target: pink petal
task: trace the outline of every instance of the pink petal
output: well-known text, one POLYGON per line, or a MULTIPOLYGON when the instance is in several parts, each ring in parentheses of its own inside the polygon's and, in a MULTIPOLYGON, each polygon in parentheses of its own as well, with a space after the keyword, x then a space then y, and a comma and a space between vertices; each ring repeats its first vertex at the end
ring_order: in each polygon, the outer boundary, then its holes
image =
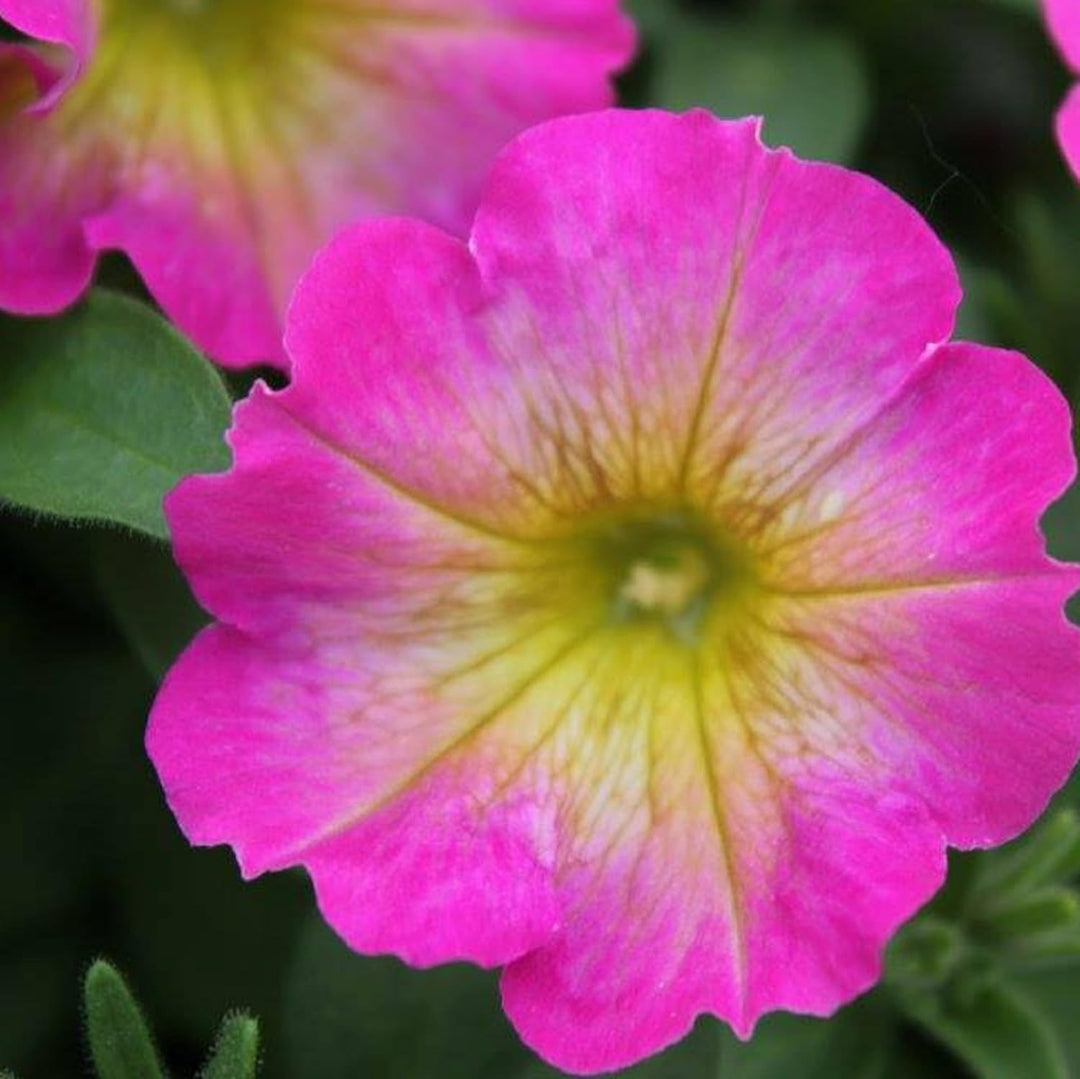
MULTIPOLYGON (((216 180, 216 194, 209 190, 214 186, 197 177, 185 184, 175 170, 143 168, 138 185, 119 191, 103 208, 84 217, 83 232, 92 250, 122 249, 139 270, 151 294, 180 329, 219 361, 237 365, 277 361, 281 354, 280 305, 267 290, 272 267, 260 259, 258 247, 246 226, 247 208, 241 195, 230 188, 224 178, 216 180)), ((282 279, 279 291, 286 290, 282 279)))
POLYGON ((841 1002, 870 987, 880 975, 881 945, 940 885, 946 873, 942 840, 918 803, 895 797, 870 798, 865 788, 840 772, 784 776, 785 794, 771 793, 758 762, 744 747, 716 777, 737 792, 723 797, 727 808, 713 823, 705 791, 681 792, 694 800, 674 811, 668 828, 652 826, 648 840, 630 834, 621 847, 565 876, 562 885, 576 916, 551 943, 509 964, 502 979, 503 1007, 525 1041, 543 1057, 572 1074, 593 1074, 623 1067, 683 1037, 700 1013, 720 1014, 745 1038, 762 1012, 780 1007, 818 1015, 830 1015, 841 1002), (719 828, 722 841, 707 840, 719 828))
POLYGON ((892 401, 815 472, 795 476, 777 492, 782 511, 761 522, 762 549, 774 587, 800 594, 856 593, 959 585, 1056 574, 1059 568, 1046 557, 1037 521, 1047 506, 1062 494, 1076 474, 1070 448, 1072 423, 1069 408, 1054 384, 1021 355, 972 345, 954 344, 936 348, 892 401))
MULTIPOLYGON (((436 593, 460 571, 492 574, 493 579, 520 566, 527 554, 418 494, 414 499, 345 445, 326 440, 292 404, 297 399, 294 388, 273 395, 258 385, 248 399, 237 407, 231 438, 236 460, 228 474, 186 480, 166 500, 166 513, 172 525, 177 559, 193 582, 199 600, 230 623, 252 634, 287 633, 301 625, 310 610, 335 617, 350 627, 363 610, 362 625, 377 628, 376 614, 408 620, 405 604, 411 591, 417 603, 430 605, 429 589, 436 593)), ((481 585, 469 585, 483 599, 481 585)))
MULTIPOLYGON (((614 0, 586 0, 571 7, 562 1, 474 0, 464 4, 400 0, 385 5, 297 3, 292 24, 275 34, 268 21, 251 40, 246 70, 224 77, 183 53, 192 42, 162 15, 106 20, 97 48, 92 5, 72 2, 45 10, 18 0, 0 0, 0 13, 29 33, 73 49, 72 69, 24 117, 0 125, 0 145, 11 145, 13 162, 30 161, 32 166, 0 168, 0 203, 15 206, 40 232, 44 248, 68 255, 60 268, 22 266, 23 286, 5 305, 20 311, 54 310, 69 302, 87 275, 85 250, 76 258, 71 237, 79 224, 91 251, 118 248, 130 255, 157 300, 182 329, 215 358, 233 365, 282 361, 282 317, 293 286, 317 248, 344 224, 360 218, 401 212, 419 215, 463 233, 467 229, 489 161, 508 139, 537 120, 609 103, 609 77, 633 52, 634 32, 614 0), (50 178, 31 200, 25 177, 42 172, 50 178)), ((242 51, 246 43, 227 27, 229 49, 242 51)), ((2 243, 18 249, 21 233, 13 231, 2 243)), ((210 10, 189 18, 212 19, 210 10)))
POLYGON ((1047 21, 1055 41, 1073 70, 1080 74, 1080 7, 1072 0, 1044 0, 1047 21))
POLYGON ((27 35, 46 41, 76 47, 82 52, 82 44, 90 38, 93 24, 92 4, 87 0, 3 0, 0 13, 4 20, 27 35))
POLYGON ((49 120, 24 112, 59 84, 60 73, 30 48, 0 44, 0 222, 0 308, 27 314, 48 314, 69 305, 84 291, 92 278, 95 256, 84 238, 82 220, 109 196, 108 165, 77 145, 68 146, 62 155, 56 154, 49 120))
POLYGON ((928 344, 949 336, 961 293, 951 258, 917 214, 878 183, 843 169, 798 161, 786 152, 763 152, 756 121, 722 124, 698 111, 674 120, 664 113, 610 114, 539 127, 515 141, 496 164, 474 231, 473 244, 483 272, 520 327, 500 328, 500 339, 516 334, 502 349, 513 357, 528 354, 531 310, 543 310, 543 358, 583 408, 594 410, 598 385, 631 385, 617 421, 629 408, 643 425, 651 460, 639 469, 641 486, 689 488, 719 482, 761 484, 765 476, 809 469, 869 417, 905 379, 928 344), (717 464, 730 457, 731 472, 717 464))
POLYGON ((96 21, 91 3, 85 0, 0 0, 0 18, 32 38, 62 46, 71 53, 62 76, 52 84, 32 111, 45 111, 59 100, 69 87, 81 74, 88 61, 96 43, 96 21))
POLYGON ((318 257, 295 294, 287 336, 294 382, 279 395, 260 391, 237 413, 230 473, 186 481, 167 505, 179 558, 202 601, 226 624, 200 639, 168 679, 153 713, 148 744, 172 805, 192 841, 232 843, 247 873, 299 863, 311 871, 324 914, 359 951, 392 950, 421 964, 451 957, 506 963, 504 1005, 526 1041, 558 1067, 587 1073, 616 1068, 662 1048, 709 1011, 744 1033, 770 1008, 827 1014, 877 979, 884 943, 942 881, 945 846, 1000 843, 1031 822, 1080 753, 1080 649, 1060 610, 1078 575, 1046 559, 1036 520, 1074 475, 1067 412, 1056 390, 1018 355, 946 344, 959 289, 947 254, 915 213, 871 180, 762 149, 753 122, 605 112, 547 124, 517 139, 498 160, 468 246, 426 225, 387 219, 348 230, 318 257), (596 537, 641 520, 668 529, 706 528, 717 564, 733 559, 692 626, 662 619, 664 584, 646 617, 626 618, 619 549, 596 537))
POLYGON ((187 481, 168 499, 169 518, 178 523, 177 555, 207 605, 230 616, 242 630, 212 630, 201 636, 170 675, 155 706, 148 738, 149 752, 169 782, 169 800, 194 843, 234 842, 246 874, 303 863, 312 875, 323 911, 356 948, 367 951, 394 951, 422 964, 464 957, 490 964, 504 962, 549 936, 558 922, 549 860, 536 853, 537 836, 550 828, 543 805, 523 797, 518 813, 485 814, 482 790, 499 779, 467 732, 482 722, 495 694, 511 700, 519 663, 535 664, 529 649, 557 655, 568 647, 567 634, 533 595, 507 590, 523 553, 425 503, 411 501, 343 449, 315 436, 282 407, 292 392, 274 396, 259 389, 238 410, 233 436, 238 462, 226 475, 187 481), (391 880, 415 900, 408 915, 379 903, 391 880), (462 649, 428 641, 446 632, 460 634, 462 649), (516 618, 498 618, 492 607, 512 602, 516 618), (452 750, 458 742, 470 745, 470 757, 460 760, 452 750), (267 660, 278 673, 269 683, 263 675, 267 660), (369 869, 357 873, 359 852, 369 869))
POLYGON ((1074 88, 1066 99, 1056 118, 1056 133, 1063 152, 1075 175, 1080 179, 1080 86, 1074 88))
MULTIPOLYGON (((1080 6, 1073 0, 1044 0, 1046 17, 1050 32, 1067 63, 1075 73, 1080 73, 1080 6)), ((1056 121, 1057 136, 1065 157, 1076 176, 1080 180, 1080 86, 1072 91, 1059 112, 1056 121)))
POLYGON ((752 419, 756 434, 736 467, 786 477, 785 461, 804 454, 807 436, 818 444, 798 465, 805 470, 869 418, 915 367, 927 344, 948 335, 960 292, 948 255, 915 213, 873 181, 841 170, 762 151, 754 122, 719 124, 704 112, 675 119, 662 113, 609 113, 540 126, 515 141, 496 164, 471 240, 485 288, 465 252, 408 223, 383 224, 343 236, 321 256, 296 291, 287 344, 297 370, 311 368, 289 399, 313 424, 410 488, 430 491, 494 528, 526 533, 556 503, 561 514, 575 511, 573 472, 596 467, 610 495, 636 498, 667 491, 675 482, 709 486, 730 446, 746 441, 742 427, 752 419), (402 456, 395 447, 408 429, 427 452, 402 456), (570 443, 563 458, 553 462, 550 445, 557 434, 570 443), (803 426, 794 430, 786 416, 799 409, 803 426), (401 258, 404 248, 423 249, 423 258, 401 258), (631 441, 648 448, 633 461, 631 441), (618 427, 633 417, 634 438, 618 427), (697 415, 697 447, 687 445, 697 415), (852 214, 869 223, 853 231, 852 214))
POLYGON ((468 958, 486 965, 505 963, 549 936, 559 923, 549 867, 536 853, 537 809, 529 804, 484 815, 479 798, 486 775, 446 765, 414 776, 415 758, 432 743, 451 740, 448 715, 424 715, 425 701, 416 696, 411 736, 401 725, 409 713, 393 717, 397 727, 381 728, 371 709, 370 691, 394 679, 379 667, 388 654, 365 656, 342 648, 336 659, 281 650, 277 655, 233 630, 212 627, 201 635, 170 674, 159 696, 148 736, 148 748, 158 768, 170 777, 169 800, 193 843, 214 843, 244 835, 236 850, 246 875, 303 862, 313 877, 321 910, 355 948, 370 952, 391 950, 418 965, 468 958), (350 717, 366 705, 366 722, 350 717), (267 678, 268 660, 278 674, 267 678), (408 902, 385 902, 393 894, 408 902))

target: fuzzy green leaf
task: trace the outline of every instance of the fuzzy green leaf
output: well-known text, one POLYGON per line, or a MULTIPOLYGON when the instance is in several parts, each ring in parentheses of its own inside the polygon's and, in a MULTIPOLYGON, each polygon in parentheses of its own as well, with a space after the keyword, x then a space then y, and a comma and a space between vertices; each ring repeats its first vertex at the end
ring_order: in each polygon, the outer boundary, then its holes
POLYGON ((87 1033, 92 1057, 99 1079, 161 1079, 163 1074, 148 1028, 136 1003, 120 974, 107 962, 100 960, 92 965, 86 976, 84 987, 87 1033))
POLYGON ((217 1036, 211 1058, 201 1074, 201 1079, 254 1079, 257 1072, 259 1037, 258 1021, 252 1017, 242 1013, 226 1017, 217 1036))

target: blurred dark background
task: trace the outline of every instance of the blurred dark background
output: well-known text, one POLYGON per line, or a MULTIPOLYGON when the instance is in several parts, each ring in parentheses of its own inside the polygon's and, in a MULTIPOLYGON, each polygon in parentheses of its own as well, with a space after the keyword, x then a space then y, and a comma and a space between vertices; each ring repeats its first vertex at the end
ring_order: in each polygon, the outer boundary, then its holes
MULTIPOLYGON (((64 526, 0 510, 0 848, 0 1065, 24 1079, 49 1079, 90 1074, 80 1028, 80 979, 93 957, 108 956, 125 972, 152 1022, 174 1075, 194 1075, 223 1013, 242 1006, 261 1017, 267 1078, 550 1076, 521 1049, 499 1013, 494 976, 465 969, 416 974, 391 961, 353 958, 313 917, 310 887, 299 872, 243 884, 228 851, 189 849, 168 812, 142 748, 142 732, 157 679, 201 621, 163 546, 101 528, 64 526)), ((1022 349, 1051 374, 1075 403, 1080 395, 1080 193, 1052 138, 1053 117, 1070 81, 1030 0, 716 0, 693 3, 638 0, 644 35, 642 57, 621 83, 624 103, 682 108, 698 102, 726 115, 767 111, 766 141, 789 142, 804 156, 828 157, 867 171, 894 188, 929 219, 960 260, 968 296, 962 315, 961 335, 1022 349)), ((833 1075, 963 1075, 965 1066, 902 1022, 885 1019, 878 993, 860 1006, 847 1069, 834 1066, 833 1075), (862 1046, 869 1037, 889 1047, 885 1053, 862 1046)), ((717 1024, 702 1023, 691 1042, 638 1074, 671 1077, 716 1075, 717 1045, 728 1043, 717 1024)), ((1066 967, 1034 986, 1049 1015, 1074 1023, 1071 1001, 1080 995, 1080 967, 1066 967)), ((1080 558, 1080 508, 1067 499, 1047 519, 1056 553, 1080 558)), ((734 1053, 723 1074, 762 1077, 811 1073, 752 1060, 734 1053)), ((822 1024, 765 1023, 762 1038, 797 1046, 822 1024)), ((112 283, 131 284, 130 270, 114 259, 102 271, 112 283)))

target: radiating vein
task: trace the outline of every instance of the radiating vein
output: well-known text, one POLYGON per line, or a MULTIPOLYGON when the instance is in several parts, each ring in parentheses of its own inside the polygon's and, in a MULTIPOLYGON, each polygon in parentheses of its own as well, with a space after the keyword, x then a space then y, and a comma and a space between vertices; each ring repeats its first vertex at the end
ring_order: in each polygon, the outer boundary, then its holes
POLYGON ((702 772, 706 784, 711 817, 720 851, 726 879, 723 886, 726 893, 732 931, 733 963, 741 1006, 745 1003, 747 983, 747 956, 745 918, 738 882, 738 873, 732 839, 722 801, 722 794, 714 763, 712 746, 708 733, 708 720, 704 695, 704 686, 699 657, 695 656, 691 661, 694 707, 694 723, 701 756, 702 772))
POLYGON ((565 642, 539 665, 517 682, 513 689, 465 729, 436 750, 416 768, 394 784, 389 790, 367 805, 353 809, 349 814, 286 850, 280 857, 293 859, 343 833, 388 806, 406 791, 421 781, 432 771, 500 718, 505 712, 539 684, 567 658, 591 639, 601 626, 594 624, 565 642))
POLYGON ((381 486, 410 503, 435 515, 450 521, 465 529, 505 542, 531 547, 539 545, 541 541, 499 529, 479 519, 460 512, 399 481, 379 467, 357 455, 328 436, 317 431, 292 412, 282 407, 281 412, 316 443, 365 474, 381 486))

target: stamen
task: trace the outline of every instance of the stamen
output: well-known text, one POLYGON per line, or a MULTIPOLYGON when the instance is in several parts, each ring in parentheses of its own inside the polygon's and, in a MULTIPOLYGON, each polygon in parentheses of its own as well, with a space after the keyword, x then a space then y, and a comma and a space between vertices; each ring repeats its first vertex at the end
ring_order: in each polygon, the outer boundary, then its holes
POLYGON ((722 608, 735 612, 754 579, 754 571, 745 554, 734 544, 717 535, 693 511, 644 506, 626 510, 625 516, 617 510, 595 522, 586 531, 587 572, 603 583, 600 600, 607 605, 607 616, 613 626, 651 625, 664 627, 678 643, 693 647, 700 643, 706 624, 714 621, 722 608))
POLYGON ((671 562, 662 565, 645 560, 634 563, 620 592, 620 599, 644 613, 653 613, 668 617, 675 617, 682 614, 703 596, 710 579, 709 567, 702 553, 695 549, 688 547, 675 553, 671 562))

